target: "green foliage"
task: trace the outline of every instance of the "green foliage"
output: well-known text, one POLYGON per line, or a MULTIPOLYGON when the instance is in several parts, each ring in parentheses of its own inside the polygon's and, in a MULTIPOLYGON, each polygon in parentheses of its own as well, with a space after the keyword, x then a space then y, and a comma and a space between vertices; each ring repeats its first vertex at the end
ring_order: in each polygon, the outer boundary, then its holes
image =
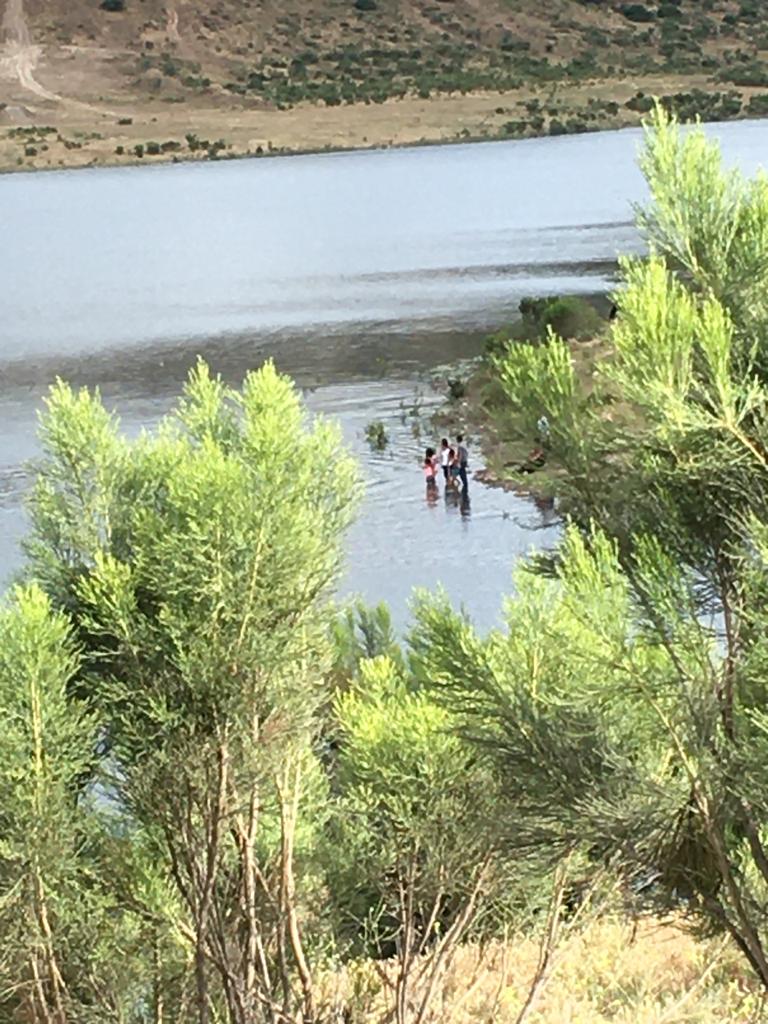
POLYGON ((575 296, 555 296, 540 298, 523 298, 518 306, 522 316, 523 336, 532 341, 546 339, 550 330, 565 338, 585 339, 593 337, 603 328, 603 321, 595 308, 588 300, 575 296))
POLYGON ((141 829, 164 884, 173 886, 172 918, 160 917, 162 927, 182 929, 193 949, 198 1004, 233 1008, 230 977, 238 978, 238 1000, 280 999, 286 1014, 311 1007, 312 987, 301 937, 311 895, 311 870, 295 878, 295 863, 304 856, 315 821, 322 821, 324 795, 312 749, 329 692, 325 681, 330 668, 327 597, 340 565, 340 537, 352 514, 358 489, 356 468, 341 447, 338 429, 318 419, 308 428, 296 390, 269 365, 247 376, 240 393, 229 389, 200 362, 190 376, 181 402, 155 433, 127 442, 96 396, 58 384, 51 391, 40 430, 44 453, 32 501, 33 534, 28 545, 31 571, 61 608, 67 609, 84 644, 85 666, 75 683, 98 712, 101 731, 110 748, 109 796, 127 817, 127 826, 141 829), (261 944, 271 952, 255 973, 247 951, 261 944), (317 488, 317 464, 327 468, 327 485, 317 488))
POLYGON ((447 383, 448 385, 448 395, 450 400, 455 402, 460 400, 466 395, 466 382, 461 378, 450 378, 447 383))
MULTIPOLYGON (((694 89, 690 91, 664 95, 657 101, 666 110, 683 121, 689 121, 700 119, 705 121, 724 120, 737 116, 741 110, 742 100, 738 93, 732 92, 724 93, 694 89)), ((626 108, 638 112, 647 113, 653 110, 656 100, 640 91, 624 104, 626 108)))
POLYGON ((465 706, 465 729, 501 772, 509 795, 510 847, 533 851, 583 849, 596 856, 618 859, 631 879, 656 879, 656 898, 668 905, 683 897, 700 925, 729 932, 764 985, 768 985, 767 861, 765 849, 768 796, 762 711, 765 702, 766 528, 768 521, 768 376, 764 345, 768 328, 768 184, 762 175, 751 181, 723 168, 720 151, 699 129, 683 135, 660 107, 648 132, 642 162, 652 200, 637 216, 650 250, 648 259, 623 260, 620 312, 613 331, 615 353, 589 392, 574 375, 565 345, 553 336, 547 346, 510 345, 498 361, 500 380, 510 400, 533 417, 540 408, 550 417, 552 446, 569 472, 566 491, 574 521, 554 562, 548 563, 553 579, 518 587, 519 599, 508 607, 509 638, 465 639, 461 661, 440 665, 441 615, 423 612, 420 645, 438 665, 430 672, 444 701, 465 706), (523 622, 535 657, 503 658, 523 622), (619 395, 623 415, 599 415, 602 401, 619 395))
POLYGON ((729 82, 741 87, 763 87, 768 85, 768 66, 758 63, 725 68, 719 73, 718 78, 723 81, 729 82))
POLYGON ((385 450, 389 443, 389 436, 385 424, 380 420, 375 420, 367 424, 365 430, 365 437, 372 449, 379 451, 385 450))
POLYGON ((621 13, 630 21, 637 23, 645 23, 654 21, 656 17, 656 13, 650 8, 638 3, 632 3, 628 4, 623 4, 620 8, 621 13))
POLYGON ((97 736, 97 719, 68 692, 80 664, 67 617, 57 612, 39 588, 32 586, 13 590, 8 605, 0 611, 0 708, 3 724, 0 770, 0 1017, 15 1020, 14 1009, 27 1008, 30 1021, 58 1020, 70 1013, 78 1019, 97 1019, 118 1008, 128 1011, 145 965, 133 941, 139 931, 129 913, 111 903, 93 857, 101 826, 82 782, 91 775, 97 736), (121 944, 133 954, 129 962, 120 963, 116 950, 121 944))
POLYGON ((449 714, 423 693, 413 689, 399 661, 384 655, 361 662, 357 682, 335 702, 340 745, 335 777, 340 799, 330 841, 339 853, 331 887, 340 904, 342 932, 356 945, 382 955, 410 942, 418 956, 477 902, 476 888, 481 879, 491 891, 493 841, 488 831, 492 787, 489 775, 478 767, 474 753, 451 732, 449 714))
POLYGON ((358 678, 361 663, 379 657, 386 657, 394 664, 401 667, 403 661, 401 649, 396 639, 388 606, 384 602, 370 608, 361 601, 356 601, 333 618, 332 634, 334 657, 334 669, 340 685, 346 685, 358 678))

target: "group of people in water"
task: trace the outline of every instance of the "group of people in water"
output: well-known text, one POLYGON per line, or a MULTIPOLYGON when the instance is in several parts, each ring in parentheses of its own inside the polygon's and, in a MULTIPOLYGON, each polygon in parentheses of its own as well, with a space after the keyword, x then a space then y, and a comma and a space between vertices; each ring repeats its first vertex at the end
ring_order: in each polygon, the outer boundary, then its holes
POLYGON ((442 438, 438 453, 432 446, 426 449, 423 467, 428 496, 432 493, 436 493, 438 473, 441 469, 445 481, 446 495, 451 491, 458 493, 460 491, 465 498, 468 494, 468 451, 462 434, 457 434, 455 444, 451 444, 447 438, 442 438))

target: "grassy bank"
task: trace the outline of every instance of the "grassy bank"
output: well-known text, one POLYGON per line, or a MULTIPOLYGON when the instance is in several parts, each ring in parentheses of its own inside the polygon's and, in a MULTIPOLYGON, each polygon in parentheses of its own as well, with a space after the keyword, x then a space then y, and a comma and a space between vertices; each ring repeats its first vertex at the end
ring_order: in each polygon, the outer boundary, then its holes
MULTIPOLYGON (((610 359, 612 352, 609 327, 610 301, 603 296, 581 297, 568 296, 541 300, 522 300, 520 319, 487 339, 485 356, 445 377, 446 404, 435 416, 436 426, 452 435, 463 429, 472 433, 482 467, 475 472, 475 478, 489 485, 536 494, 548 498, 556 497, 567 472, 556 457, 548 452, 542 464, 534 464, 528 456, 542 445, 523 423, 518 411, 511 405, 500 383, 494 360, 509 343, 544 344, 548 327, 564 338, 568 345, 577 378, 587 392, 591 391, 599 365, 610 359)), ((605 407, 604 415, 614 417, 625 415, 622 405, 617 397, 605 407)))
MULTIPOLYGON (((610 917, 596 921, 565 939, 555 950, 548 969, 538 983, 540 947, 534 936, 520 935, 482 949, 472 945, 463 947, 448 971, 432 1020, 447 1024, 519 1024, 659 1024, 754 1024, 763 1019, 761 997, 732 948, 721 940, 697 940, 674 924, 650 919, 635 921, 610 917), (528 1010, 523 1009, 534 992, 528 1010)), ((348 965, 342 973, 326 977, 327 999, 343 1001, 353 1014, 348 1019, 357 1024, 385 1020, 389 965, 362 961, 348 965)))

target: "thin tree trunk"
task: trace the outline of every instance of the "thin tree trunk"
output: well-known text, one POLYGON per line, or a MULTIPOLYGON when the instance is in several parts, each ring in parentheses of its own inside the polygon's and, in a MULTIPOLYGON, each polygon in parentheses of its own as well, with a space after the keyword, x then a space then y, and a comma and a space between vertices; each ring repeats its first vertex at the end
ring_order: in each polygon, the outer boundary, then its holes
POLYGON ((208 808, 208 819, 206 823, 207 839, 207 846, 201 893, 196 918, 195 969, 198 1024, 210 1024, 210 1011, 206 965, 207 957, 209 915, 216 877, 221 823, 224 815, 228 780, 228 752, 226 742, 221 742, 216 752, 217 767, 216 792, 213 806, 208 808))
MULTIPOLYGON (((52 1016, 48 1007, 48 996, 43 996, 44 1011, 55 1024, 66 1024, 66 1015, 63 1003, 66 987, 58 966, 48 912, 43 873, 38 854, 36 849, 32 859, 32 886, 35 914, 43 942, 45 965, 53 1006, 52 1016)), ((39 689, 35 681, 31 681, 29 690, 33 746, 33 767, 35 782, 33 804, 36 820, 42 821, 46 810, 45 805, 46 799, 44 779, 45 769, 43 724, 39 689)))
POLYGON ((547 925, 541 943, 536 971, 525 1001, 516 1019, 514 1024, 525 1024, 547 980, 551 965, 552 955, 558 940, 561 913, 567 875, 563 871, 556 880, 547 925))
POLYGON ((739 924, 741 935, 740 947, 749 949, 749 958, 764 987, 768 988, 768 961, 759 935, 744 904, 738 884, 734 878, 723 839, 713 818, 708 800, 703 794, 697 793, 697 801, 701 810, 706 832, 715 854, 719 872, 739 924))
POLYGON ((164 999, 162 975, 162 962, 160 952, 160 942, 157 934, 155 937, 153 955, 153 1016, 154 1024, 163 1024, 164 1018, 164 999))
POLYGON ((315 1017, 313 982, 302 944, 296 904, 296 892, 293 860, 296 822, 300 797, 301 769, 297 764, 290 799, 287 805, 281 800, 282 832, 282 879, 289 937, 292 951, 298 972, 302 991, 303 1019, 304 1024, 313 1024, 315 1017))

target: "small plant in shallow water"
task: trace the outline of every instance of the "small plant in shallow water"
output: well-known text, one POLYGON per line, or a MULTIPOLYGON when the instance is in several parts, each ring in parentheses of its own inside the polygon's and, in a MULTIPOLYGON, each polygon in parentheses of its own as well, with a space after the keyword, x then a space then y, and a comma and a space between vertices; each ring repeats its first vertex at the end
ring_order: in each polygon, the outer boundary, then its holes
POLYGON ((448 392, 448 396, 451 401, 458 401, 464 397, 466 393, 466 383, 462 378, 456 377, 458 378, 449 378, 447 382, 448 392))
POLYGON ((366 439, 373 450, 382 451, 388 446, 389 438, 384 422, 380 420, 375 420, 366 425, 365 432, 366 439))

